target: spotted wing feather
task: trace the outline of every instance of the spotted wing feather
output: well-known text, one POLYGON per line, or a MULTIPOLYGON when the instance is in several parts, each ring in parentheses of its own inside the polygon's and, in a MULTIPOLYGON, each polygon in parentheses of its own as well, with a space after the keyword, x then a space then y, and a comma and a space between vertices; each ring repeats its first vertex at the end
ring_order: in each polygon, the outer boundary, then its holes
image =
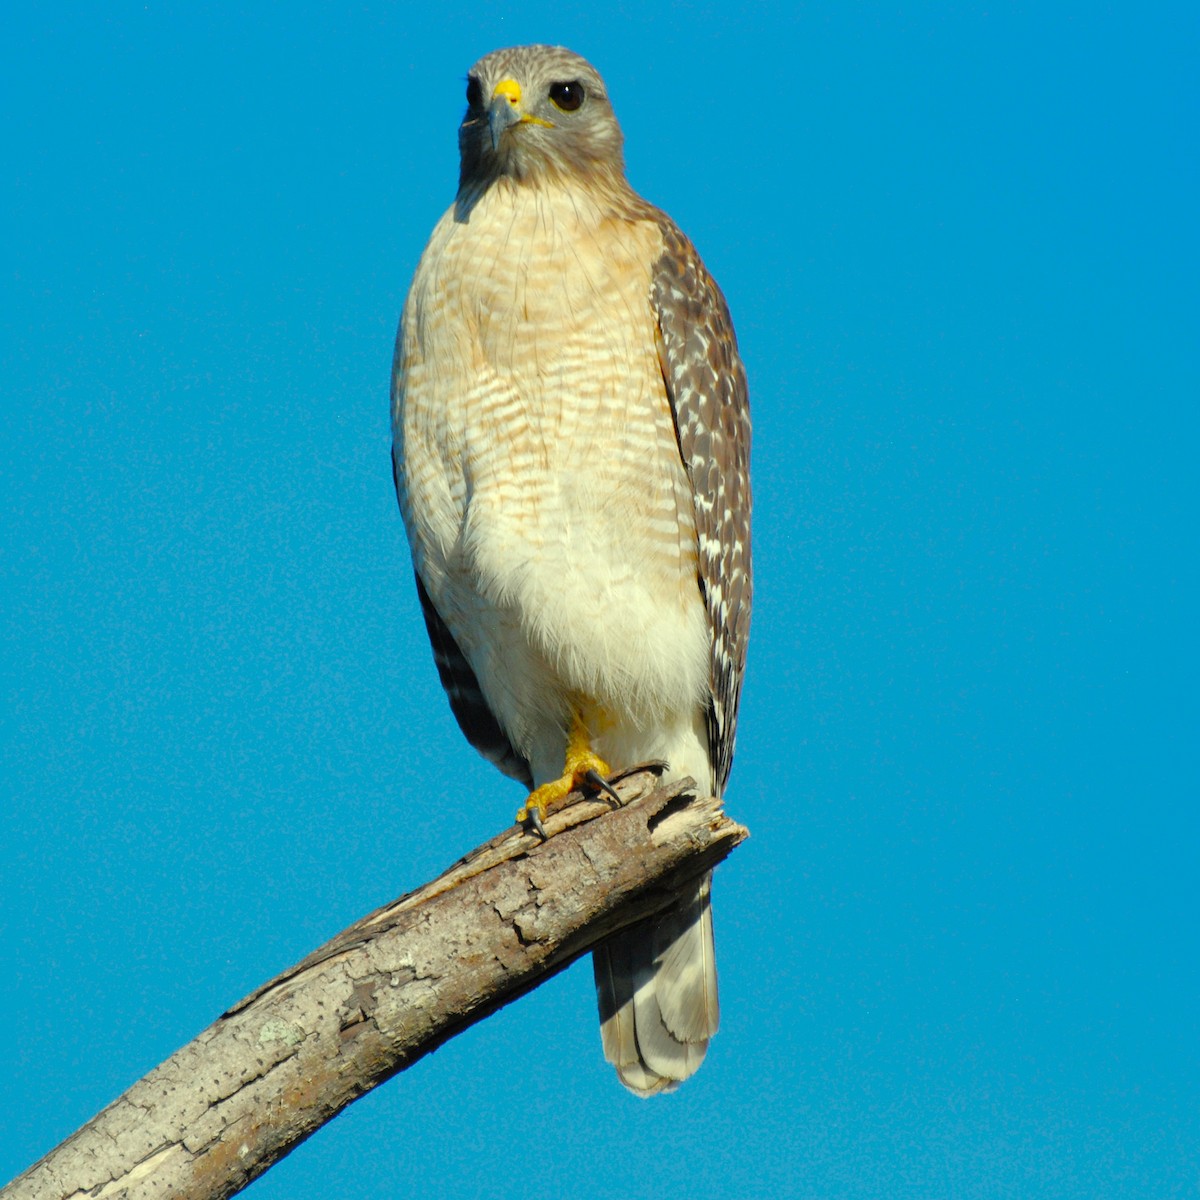
POLYGON ((660 363, 674 415, 681 454, 691 480, 698 541, 698 576, 712 631, 711 660, 711 700, 708 716, 709 744, 717 793, 722 792, 732 765, 739 698, 744 673, 752 600, 749 458, 750 428, 747 381, 726 301, 688 238, 664 215, 659 215, 665 246, 653 273, 652 302, 658 322, 660 363))

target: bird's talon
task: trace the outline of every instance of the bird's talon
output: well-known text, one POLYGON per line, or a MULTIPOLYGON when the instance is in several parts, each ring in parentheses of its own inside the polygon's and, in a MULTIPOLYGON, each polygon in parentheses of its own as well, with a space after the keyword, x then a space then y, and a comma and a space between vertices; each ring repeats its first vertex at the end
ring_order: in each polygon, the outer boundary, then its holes
POLYGON ((530 805, 521 809, 517 815, 517 821, 522 824, 529 823, 543 841, 548 841, 548 835, 544 825, 541 812, 538 807, 530 805))
POLYGON ((584 774, 582 778, 596 790, 610 798, 614 803, 614 807, 621 807, 622 799, 610 783, 594 768, 590 768, 584 774))

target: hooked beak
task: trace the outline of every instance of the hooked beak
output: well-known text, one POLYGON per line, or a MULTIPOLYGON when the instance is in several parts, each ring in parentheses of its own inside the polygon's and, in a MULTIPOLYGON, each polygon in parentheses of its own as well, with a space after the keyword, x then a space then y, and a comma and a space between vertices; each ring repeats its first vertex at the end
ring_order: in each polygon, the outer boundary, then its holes
POLYGON ((494 153, 498 152, 502 137, 509 129, 518 124, 532 124, 550 128, 554 127, 552 122, 524 112, 522 108, 522 92, 519 83, 510 77, 497 83, 488 107, 488 124, 494 153))
POLYGON ((503 134, 521 120, 521 88, 515 80, 509 78, 501 81, 494 89, 488 109, 488 124, 494 151, 498 151, 503 134))

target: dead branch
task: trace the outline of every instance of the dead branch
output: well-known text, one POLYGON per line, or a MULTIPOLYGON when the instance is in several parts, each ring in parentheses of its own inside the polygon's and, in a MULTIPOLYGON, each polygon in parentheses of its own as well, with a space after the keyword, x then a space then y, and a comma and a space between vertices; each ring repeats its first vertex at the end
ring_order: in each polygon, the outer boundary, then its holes
POLYGON ((365 917, 295 966, 256 990, 1 1191, 2 1200, 162 1197, 214 1200, 235 1194, 350 1103, 465 1028, 533 988, 616 930, 663 909, 678 884, 713 867, 748 834, 711 799, 697 798, 692 784, 659 784, 657 767, 630 772, 616 783, 624 807, 576 797, 546 820, 548 842, 514 827, 476 850, 434 881, 365 917))

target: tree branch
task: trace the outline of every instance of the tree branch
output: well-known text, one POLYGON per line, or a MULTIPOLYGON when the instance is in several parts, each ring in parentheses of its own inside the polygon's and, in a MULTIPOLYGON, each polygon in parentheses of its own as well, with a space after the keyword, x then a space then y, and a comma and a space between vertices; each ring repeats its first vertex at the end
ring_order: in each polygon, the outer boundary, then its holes
POLYGON ((617 779, 622 808, 576 796, 546 819, 548 842, 514 827, 479 848, 437 879, 359 921, 291 969, 257 989, 0 1192, 4 1200, 169 1196, 208 1200, 236 1193, 354 1100, 462 1030, 531 989, 619 929, 663 909, 680 883, 708 871, 748 834, 724 815, 717 800, 697 797, 692 783, 659 784, 659 768, 647 766, 617 779))

